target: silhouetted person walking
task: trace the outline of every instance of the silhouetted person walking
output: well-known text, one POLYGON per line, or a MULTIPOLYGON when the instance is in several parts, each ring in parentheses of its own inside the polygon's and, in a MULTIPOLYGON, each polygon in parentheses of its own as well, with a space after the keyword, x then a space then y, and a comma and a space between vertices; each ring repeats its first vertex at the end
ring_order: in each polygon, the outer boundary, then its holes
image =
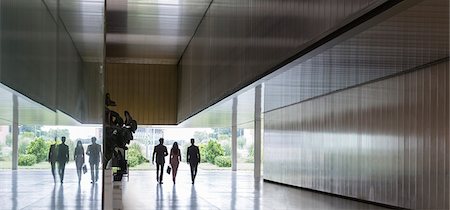
POLYGON ((175 181, 179 164, 179 163, 181 160, 181 153, 177 142, 174 142, 172 148, 170 152, 170 163, 172 167, 172 172, 173 182, 175 185, 175 181))
POLYGON ((81 181, 82 169, 83 166, 85 162, 84 149, 81 141, 78 141, 74 153, 74 158, 76 165, 76 167, 78 178, 79 183, 81 181))
POLYGON ((159 139, 160 144, 154 147, 152 158, 152 164, 154 164, 155 156, 156 155, 157 172, 156 170, 157 181, 161 184, 163 183, 163 176, 165 160, 165 156, 169 155, 168 154, 166 146, 163 145, 164 141, 163 137, 159 139))
POLYGON ((194 184, 195 178, 197 174, 197 168, 200 161, 200 154, 199 149, 198 147, 194 145, 194 140, 192 137, 191 142, 191 146, 188 147, 187 154, 187 161, 190 165, 191 173, 192 184, 194 184))
POLYGON ((66 139, 67 138, 63 136, 61 139, 62 143, 58 145, 57 152, 58 171, 60 178, 60 182, 63 183, 65 167, 66 163, 68 163, 69 159, 69 148, 65 143, 66 139))
POLYGON ((56 167, 56 163, 58 158, 57 154, 57 142, 55 137, 55 142, 50 147, 48 155, 48 161, 51 165, 51 169, 54 180, 55 183, 56 181, 55 173, 56 167))
POLYGON ((96 137, 93 137, 91 138, 92 144, 88 146, 86 154, 89 156, 89 160, 91 172, 91 183, 94 183, 98 181, 99 174, 99 164, 101 156, 101 147, 100 145, 96 143, 96 137))

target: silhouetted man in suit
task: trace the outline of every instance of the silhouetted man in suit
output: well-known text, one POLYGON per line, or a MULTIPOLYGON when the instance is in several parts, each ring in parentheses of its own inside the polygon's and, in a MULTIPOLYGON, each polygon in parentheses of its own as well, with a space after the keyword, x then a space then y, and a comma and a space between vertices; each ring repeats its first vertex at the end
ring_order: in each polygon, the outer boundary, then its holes
POLYGON ((89 160, 91 172, 91 183, 94 183, 98 181, 99 174, 99 164, 101 156, 101 145, 97 144, 96 141, 96 137, 93 137, 91 138, 92 144, 88 146, 86 154, 89 156, 89 160))
POLYGON ((168 156, 167 147, 163 145, 164 141, 163 137, 159 139, 160 144, 154 147, 152 158, 152 164, 154 164, 155 156, 156 154, 156 159, 157 169, 156 173, 157 177, 157 181, 161 184, 163 184, 163 176, 165 160, 165 156, 168 156))
POLYGON ((51 169, 54 180, 56 183, 56 178, 55 174, 57 158, 58 158, 57 153, 58 155, 57 148, 57 141, 55 136, 55 142, 50 147, 48 155, 48 161, 51 165, 51 169))
POLYGON ((197 174, 197 168, 200 161, 200 156, 199 149, 198 147, 194 145, 194 140, 192 137, 191 142, 191 146, 188 147, 187 154, 187 161, 190 165, 191 173, 192 184, 194 184, 195 178, 197 174))
POLYGON ((69 159, 69 148, 65 143, 66 139, 67 138, 63 136, 61 139, 62 142, 59 146, 58 144, 57 153, 58 171, 60 178, 60 182, 63 183, 65 167, 66 163, 68 163, 69 159))

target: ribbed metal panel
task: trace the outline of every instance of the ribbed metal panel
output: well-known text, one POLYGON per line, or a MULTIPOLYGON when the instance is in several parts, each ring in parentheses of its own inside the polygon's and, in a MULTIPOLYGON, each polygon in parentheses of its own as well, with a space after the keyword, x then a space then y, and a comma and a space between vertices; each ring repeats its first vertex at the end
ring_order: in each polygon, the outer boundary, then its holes
MULTIPOLYGON (((89 34, 90 37, 96 37, 95 41, 91 42, 84 40, 92 46, 97 46, 96 50, 101 54, 91 53, 86 53, 85 58, 97 61, 95 69, 89 68, 84 63, 77 48, 74 43, 73 37, 85 36, 83 28, 78 25, 80 30, 75 30, 74 22, 82 22, 87 8, 80 10, 76 6, 84 3, 80 1, 46 0, 0 0, 0 56, 1 82, 33 100, 53 110, 59 110, 82 122, 86 119, 91 123, 102 123, 101 117, 103 112, 98 106, 102 104, 103 95, 95 91, 95 95, 91 90, 101 90, 101 81, 96 79, 85 81, 84 77, 99 78, 103 47, 103 33, 100 34, 101 42, 98 38, 99 34, 94 32, 103 31, 103 23, 89 34), (71 13, 74 9, 78 13, 71 13), (73 33, 69 34, 71 28, 73 33)), ((92 2, 100 9, 95 15, 92 10, 89 16, 98 18, 100 12, 100 20, 103 20, 103 8, 104 2, 100 1, 92 2)), ((30 114, 32 119, 32 111, 22 114, 30 114)))
POLYGON ((309 59, 299 59, 304 61, 294 65, 289 65, 280 69, 282 73, 266 82, 266 96, 271 99, 265 101, 265 112, 334 91, 363 83, 378 78, 414 68, 449 56, 449 0, 425 0, 365 30, 309 59))
POLYGON ((110 93, 112 99, 117 103, 117 107, 111 107, 111 109, 119 113, 122 117, 125 110, 129 111, 133 118, 141 125, 159 125, 176 124, 177 92, 177 70, 175 65, 152 65, 130 64, 107 64, 105 79, 105 91, 110 93))
POLYGON ((178 111, 178 122, 182 121, 188 117, 236 90, 243 87, 265 72, 269 71, 278 64, 307 46, 311 45, 311 41, 328 32, 338 25, 361 14, 359 12, 367 10, 384 2, 380 0, 364 0, 360 1, 348 0, 332 1, 326 0, 304 1, 237 0, 219 0, 212 3, 206 15, 180 61, 179 101, 181 105, 178 111))
POLYGON ((449 184, 450 180, 449 149, 450 142, 448 133, 449 121, 449 65, 448 60, 421 70, 353 88, 315 99, 265 113, 264 160, 264 179, 365 200, 413 209, 449 209, 449 184))
POLYGON ((42 104, 52 109, 56 109, 55 93, 56 85, 56 41, 57 27, 52 17, 48 12, 45 6, 41 1, 13 0, 1 0, 1 7, 0 16, 1 26, 0 33, 2 33, 1 37, 2 47, 0 55, 2 60, 1 82, 6 85, 42 104))

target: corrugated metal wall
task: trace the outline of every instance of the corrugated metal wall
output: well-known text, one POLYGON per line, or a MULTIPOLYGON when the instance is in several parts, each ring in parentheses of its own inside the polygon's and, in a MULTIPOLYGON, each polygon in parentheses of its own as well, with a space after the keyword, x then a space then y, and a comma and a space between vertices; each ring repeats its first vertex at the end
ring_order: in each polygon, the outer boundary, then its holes
POLYGON ((175 65, 150 65, 128 64, 107 64, 105 79, 105 91, 110 93, 112 99, 117 103, 117 107, 111 107, 111 109, 117 112, 123 117, 123 111, 128 110, 134 119, 141 125, 171 125, 176 124, 177 102, 177 69, 175 65))
POLYGON ((315 99, 265 113, 264 170, 265 179, 288 184, 390 205, 416 209, 449 209, 450 156, 449 123, 449 63, 446 61, 414 72, 353 88, 315 99))
MULTIPOLYGON (((101 123, 103 110, 99 108, 103 103, 99 103, 103 97, 98 92, 102 90, 102 80, 100 76, 100 69, 101 63, 89 64, 84 64, 64 23, 58 15, 57 0, 0 0, 0 9, 0 81, 4 84, 37 102, 53 110, 60 110, 81 122, 90 123, 101 123), (98 78, 88 81, 83 81, 88 74, 92 78, 98 78), (87 66, 96 66, 88 69, 87 66)), ((61 7, 70 2, 60 2, 61 7)))
POLYGON ((56 109, 56 79, 57 32, 57 26, 54 20, 47 10, 45 6, 41 1, 15 0, 2 0, 0 13, 2 46, 1 57, 1 82, 9 87, 54 110, 56 109))
POLYGON ((186 50, 179 64, 179 99, 178 122, 183 120, 252 82, 263 74, 271 71, 274 66, 310 45, 318 38, 328 33, 337 25, 361 15, 362 11, 366 11, 386 1, 378 0, 362 0, 358 1, 348 0, 283 1, 255 0, 219 0, 213 2, 205 17, 202 21, 195 35, 186 50))
MULTIPOLYGON (((449 35, 449 2, 445 0, 425 0, 405 9, 346 40, 342 41, 307 60, 296 65, 289 65, 280 69, 282 73, 272 78, 265 83, 265 96, 271 100, 265 100, 264 109, 268 111, 302 101, 307 99, 352 86, 410 69, 441 59, 448 57, 449 35)), ((403 7, 402 2, 398 7, 403 7)))

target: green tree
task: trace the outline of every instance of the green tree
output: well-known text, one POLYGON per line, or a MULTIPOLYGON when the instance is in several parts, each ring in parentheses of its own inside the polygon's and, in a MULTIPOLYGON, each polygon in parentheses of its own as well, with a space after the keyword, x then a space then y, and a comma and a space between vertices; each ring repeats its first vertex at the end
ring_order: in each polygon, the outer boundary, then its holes
MULTIPOLYGON (((207 143, 203 143, 198 145, 201 159, 201 161, 200 159, 201 163, 207 162, 206 158, 205 154, 206 156, 206 149, 207 143)), ((187 152, 187 148, 185 151, 187 152)), ((187 159, 186 160, 187 162, 187 159)))
POLYGON ((193 135, 193 137, 196 141, 200 143, 201 142, 207 141, 209 137, 209 134, 205 131, 195 131, 193 135))
POLYGON ((26 152, 28 146, 30 143, 31 142, 26 140, 20 141, 19 139, 19 142, 18 147, 19 145, 18 151, 19 155, 22 154, 27 154, 27 150, 26 152))
POLYGON ((217 156, 214 161, 214 164, 220 167, 231 167, 231 157, 229 156, 217 156))
POLYGON ((6 135, 6 137, 5 144, 10 147, 12 146, 12 136, 10 133, 6 135))
POLYGON ((231 156, 231 149, 232 151, 231 145, 229 141, 226 141, 221 144, 224 150, 224 155, 227 156, 231 156))
POLYGON ((144 156, 142 153, 142 151, 141 147, 138 143, 134 143, 129 146, 129 148, 127 154, 128 163, 130 167, 134 167, 148 161, 144 156))
POLYGON ((52 141, 55 137, 59 140, 60 140, 62 136, 65 136, 68 140, 70 136, 70 133, 68 129, 48 129, 50 130, 46 132, 42 132, 42 135, 47 139, 52 139, 52 141))
POLYGON ((246 143, 246 138, 242 136, 241 136, 237 138, 237 144, 240 149, 243 149, 246 143))
POLYGON ((206 161, 210 163, 214 164, 214 160, 217 156, 221 156, 224 155, 224 151, 221 145, 216 141, 210 140, 206 146, 204 150, 205 154, 206 161))
POLYGON ((35 164, 36 162, 37 164, 37 159, 35 155, 31 154, 23 154, 19 155, 18 161, 18 165, 21 166, 31 166, 35 164))
POLYGON ((35 140, 30 142, 30 143, 27 147, 26 152, 27 154, 31 154, 35 156, 36 158, 36 162, 38 163, 43 161, 46 160, 48 152, 49 146, 49 144, 42 138, 36 138, 35 140))

